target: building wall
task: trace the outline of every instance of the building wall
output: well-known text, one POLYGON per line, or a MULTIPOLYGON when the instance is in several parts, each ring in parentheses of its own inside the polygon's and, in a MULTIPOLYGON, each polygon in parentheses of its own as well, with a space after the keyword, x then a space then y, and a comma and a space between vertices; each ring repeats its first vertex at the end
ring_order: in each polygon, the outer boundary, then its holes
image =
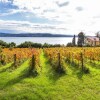
POLYGON ((94 45, 98 46, 99 45, 99 41, 95 41, 88 38, 86 38, 85 41, 85 45, 96 46, 94 45))
POLYGON ((98 46, 99 45, 99 41, 96 41, 96 45, 98 46))
POLYGON ((92 46, 93 44, 93 42, 87 38, 85 40, 85 45, 89 45, 92 46))

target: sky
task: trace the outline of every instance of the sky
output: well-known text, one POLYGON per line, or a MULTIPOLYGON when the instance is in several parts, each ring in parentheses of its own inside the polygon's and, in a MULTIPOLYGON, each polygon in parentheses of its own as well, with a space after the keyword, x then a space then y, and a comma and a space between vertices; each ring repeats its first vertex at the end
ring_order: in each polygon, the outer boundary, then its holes
POLYGON ((100 31, 100 0, 0 0, 0 32, 17 33, 45 33, 64 34, 77 34, 82 31, 87 35, 93 35, 97 32, 100 31))

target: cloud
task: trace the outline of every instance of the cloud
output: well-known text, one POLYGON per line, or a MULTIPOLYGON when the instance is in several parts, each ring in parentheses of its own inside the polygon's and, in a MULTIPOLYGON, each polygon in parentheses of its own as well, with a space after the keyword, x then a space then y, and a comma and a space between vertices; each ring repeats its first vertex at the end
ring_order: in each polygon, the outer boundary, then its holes
POLYGON ((78 11, 82 11, 84 9, 81 7, 76 7, 77 12, 78 11))
POLYGON ((16 33, 20 32, 18 33, 26 32, 33 33, 37 32, 44 33, 42 32, 53 33, 57 33, 57 31, 62 31, 62 32, 66 30, 65 28, 55 25, 43 24, 38 23, 36 24, 31 23, 27 21, 6 21, 0 20, 0 24, 1 22, 0 26, 0 30, 11 30, 11 32, 14 31, 12 32, 16 33))
POLYGON ((68 0, 67 2, 63 2, 63 3, 56 2, 56 4, 60 7, 68 6, 69 4, 68 0))

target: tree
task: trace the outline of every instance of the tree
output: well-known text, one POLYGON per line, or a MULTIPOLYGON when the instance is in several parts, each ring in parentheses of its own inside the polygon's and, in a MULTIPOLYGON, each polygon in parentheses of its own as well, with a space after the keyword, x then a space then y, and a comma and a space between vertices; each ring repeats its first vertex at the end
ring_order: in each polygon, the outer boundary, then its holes
POLYGON ((72 40, 72 45, 75 46, 76 46, 76 39, 75 34, 72 40))
POLYGON ((43 47, 48 47, 46 48, 50 47, 49 44, 45 43, 44 42, 43 47))
POLYGON ((100 45, 100 31, 95 34, 98 39, 99 37, 99 47, 100 45))
POLYGON ((85 36, 83 32, 80 32, 78 35, 78 42, 77 43, 79 47, 82 47, 84 43, 84 38, 85 36))
POLYGON ((9 47, 16 47, 16 43, 12 42, 10 44, 9 42, 9 47))
POLYGON ((100 45, 100 36, 99 38, 99 47, 100 45))
POLYGON ((42 44, 38 43, 34 43, 29 41, 24 41, 26 42, 22 43, 16 47, 23 48, 29 48, 33 47, 40 48, 42 47, 42 44))
POLYGON ((0 46, 3 47, 7 47, 9 45, 7 43, 1 40, 0 41, 0 46))
POLYGON ((98 37, 99 39, 100 36, 100 31, 95 34, 97 38, 98 37))
POLYGON ((71 42, 69 42, 68 44, 67 42, 67 47, 72 47, 73 46, 71 42))

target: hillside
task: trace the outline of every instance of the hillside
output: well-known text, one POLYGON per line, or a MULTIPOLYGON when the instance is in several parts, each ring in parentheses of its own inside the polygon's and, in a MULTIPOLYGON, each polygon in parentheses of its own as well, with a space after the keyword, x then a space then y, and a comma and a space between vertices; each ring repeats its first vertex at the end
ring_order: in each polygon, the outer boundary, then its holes
POLYGON ((0 33, 0 37, 73 37, 73 35, 68 35, 62 34, 58 34, 44 33, 20 33, 16 34, 6 33, 0 33))

